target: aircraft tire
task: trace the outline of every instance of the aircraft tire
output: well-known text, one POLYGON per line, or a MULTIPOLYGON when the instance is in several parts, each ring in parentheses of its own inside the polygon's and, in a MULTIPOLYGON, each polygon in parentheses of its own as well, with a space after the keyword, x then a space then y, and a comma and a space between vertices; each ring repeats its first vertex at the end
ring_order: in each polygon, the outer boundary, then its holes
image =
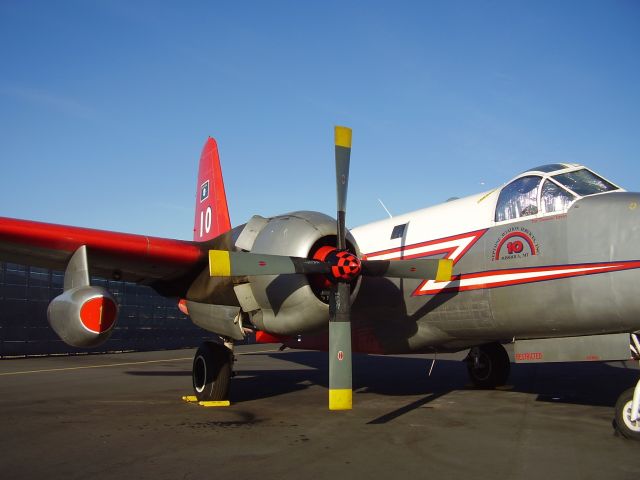
POLYGON ((618 399, 615 406, 615 414, 614 427, 622 436, 629 439, 640 440, 640 420, 633 422, 630 420, 632 401, 634 393, 635 387, 632 387, 623 392, 618 399))
POLYGON ((192 381, 195 395, 199 401, 215 401, 228 399, 229 386, 232 370, 232 354, 230 350, 223 345, 212 342, 204 342, 198 349, 194 357, 192 371, 192 381))
POLYGON ((474 386, 481 388, 493 388, 504 385, 509 377, 510 369, 510 362, 508 354, 502 345, 498 343, 491 343, 472 348, 467 359, 467 368, 470 379, 474 386), (477 366, 474 360, 474 356, 479 356, 479 361, 477 366))

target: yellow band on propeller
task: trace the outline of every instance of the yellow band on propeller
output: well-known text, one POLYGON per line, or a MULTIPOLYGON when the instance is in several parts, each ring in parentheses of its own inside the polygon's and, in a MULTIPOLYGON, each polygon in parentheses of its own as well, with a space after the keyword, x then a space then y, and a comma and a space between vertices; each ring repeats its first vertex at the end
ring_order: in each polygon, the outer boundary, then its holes
POLYGON ((449 259, 443 259, 438 261, 438 267, 436 275, 436 281, 441 282, 450 282, 452 277, 452 273, 453 261, 449 259))
POLYGON ((352 389, 329 389, 329 410, 352 410, 352 389))
POLYGON ((209 264, 210 276, 215 277, 228 277, 231 275, 230 260, 230 256, 228 251, 209 250, 209 264))
POLYGON ((335 126, 335 145, 347 148, 351 148, 352 142, 352 129, 342 126, 335 126))

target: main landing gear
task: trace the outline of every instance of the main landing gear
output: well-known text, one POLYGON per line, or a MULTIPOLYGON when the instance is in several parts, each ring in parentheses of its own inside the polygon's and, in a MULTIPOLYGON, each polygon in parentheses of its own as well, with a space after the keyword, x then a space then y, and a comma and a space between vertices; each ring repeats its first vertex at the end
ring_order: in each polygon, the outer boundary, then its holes
POLYGON ((492 388, 504 385, 508 378, 510 371, 510 362, 508 354, 502 345, 498 342, 472 347, 465 361, 467 362, 467 368, 470 379, 474 386, 481 388, 492 388))
POLYGON ((193 388, 198 401, 215 401, 228 399, 229 386, 232 373, 233 354, 232 349, 232 344, 224 344, 212 342, 204 342, 198 349, 194 357, 192 371, 193 388))

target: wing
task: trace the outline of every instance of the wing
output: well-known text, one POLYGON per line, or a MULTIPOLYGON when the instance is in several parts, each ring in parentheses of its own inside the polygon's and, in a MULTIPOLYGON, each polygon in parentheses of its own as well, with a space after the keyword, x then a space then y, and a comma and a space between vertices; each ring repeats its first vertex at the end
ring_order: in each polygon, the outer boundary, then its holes
POLYGON ((129 281, 151 285, 175 285, 171 294, 177 295, 188 287, 196 276, 206 267, 207 261, 206 253, 211 244, 221 245, 223 249, 227 243, 223 237, 206 243, 192 242, 60 225, 31 221, 0 217, 0 260, 60 270, 64 270, 75 251, 86 244, 92 274, 109 279, 129 281))

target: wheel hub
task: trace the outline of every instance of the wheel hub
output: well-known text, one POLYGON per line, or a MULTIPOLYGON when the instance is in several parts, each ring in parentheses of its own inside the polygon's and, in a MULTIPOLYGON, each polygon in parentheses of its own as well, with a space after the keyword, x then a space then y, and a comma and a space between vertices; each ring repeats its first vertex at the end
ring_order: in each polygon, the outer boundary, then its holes
POLYGON ((206 384, 206 376, 207 372, 206 363, 205 359, 201 355, 196 358, 193 370, 194 378, 194 386, 195 390, 199 393, 203 392, 206 384))
POLYGON ((627 427, 632 431, 640 433, 640 420, 633 421, 631 420, 632 408, 632 399, 625 404, 624 410, 623 419, 627 427))

